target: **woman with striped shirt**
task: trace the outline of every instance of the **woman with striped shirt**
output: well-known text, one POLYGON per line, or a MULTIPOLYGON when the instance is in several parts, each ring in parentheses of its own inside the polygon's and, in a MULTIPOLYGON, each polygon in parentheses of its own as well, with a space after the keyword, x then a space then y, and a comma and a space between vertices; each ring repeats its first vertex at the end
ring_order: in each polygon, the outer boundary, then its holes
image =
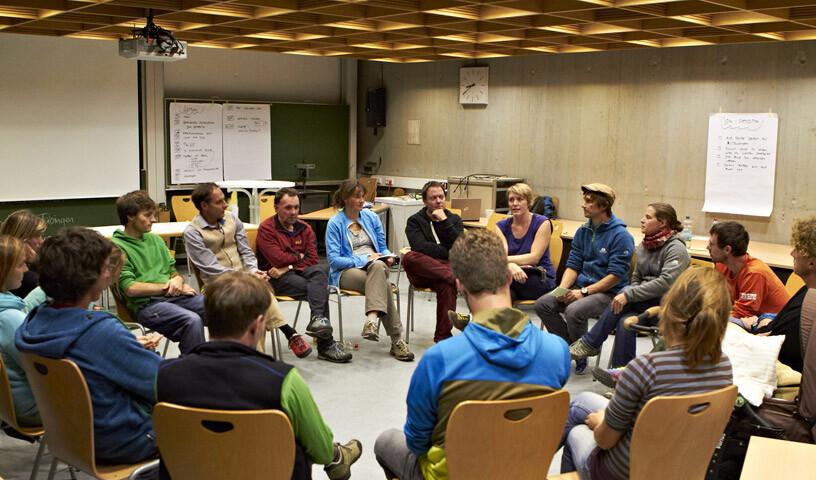
POLYGON ((687 269, 662 299, 659 326, 666 342, 667 350, 638 356, 629 363, 621 375, 612 399, 608 401, 598 394, 587 392, 579 394, 571 403, 569 416, 562 441, 564 448, 561 466, 561 472, 578 471, 582 479, 627 479, 629 475, 629 449, 635 422, 642 408, 652 397, 698 394, 732 385, 732 371, 730 361, 720 349, 731 307, 729 290, 723 276, 713 269, 687 269))

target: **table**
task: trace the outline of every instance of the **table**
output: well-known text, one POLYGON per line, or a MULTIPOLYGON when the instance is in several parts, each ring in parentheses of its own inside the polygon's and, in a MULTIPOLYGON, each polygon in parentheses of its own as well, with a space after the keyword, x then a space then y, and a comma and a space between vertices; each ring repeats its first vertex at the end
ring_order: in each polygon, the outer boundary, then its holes
POLYGON ((796 479, 816 479, 816 469, 814 469, 814 458, 816 458, 816 445, 768 438, 753 436, 750 439, 741 475, 740 480, 796 479))
MULTIPOLYGON (((182 236, 185 229, 191 222, 157 222, 152 225, 152 232, 158 235, 167 241, 172 237, 178 237, 182 236)), ((122 225, 110 225, 106 226, 88 227, 91 229, 98 232, 107 238, 112 238, 114 231, 125 229, 122 225)), ((258 224, 245 223, 244 226, 248 237, 251 235, 257 235, 258 224)))
MULTIPOLYGON (((756 241, 750 241, 748 252, 751 256, 760 259, 771 267, 786 270, 793 270, 793 261, 790 255, 791 246, 787 245, 756 241)), ((689 250, 690 256, 710 260, 710 255, 707 249, 709 236, 693 235, 689 250)), ((561 238, 567 240, 572 240, 576 231, 587 221, 582 221, 566 219, 557 219, 563 226, 561 238)), ((487 228, 487 218, 483 217, 479 221, 463 222, 466 228, 487 228)), ((638 227, 627 227, 628 232, 633 236, 636 245, 642 241, 643 235, 638 227)))
MULTIPOLYGON (((339 211, 334 207, 328 207, 323 209, 315 211, 305 214, 299 215, 298 219, 305 221, 327 221, 339 211)), ((375 204, 370 210, 378 214, 389 210, 389 206, 382 204, 375 204)))
POLYGON ((230 192, 234 191, 243 193, 247 195, 249 199, 250 223, 255 224, 260 223, 260 197, 268 192, 275 192, 281 188, 294 187, 296 183, 288 181, 280 181, 236 180, 231 181, 224 181, 216 182, 219 187, 225 188, 230 192))

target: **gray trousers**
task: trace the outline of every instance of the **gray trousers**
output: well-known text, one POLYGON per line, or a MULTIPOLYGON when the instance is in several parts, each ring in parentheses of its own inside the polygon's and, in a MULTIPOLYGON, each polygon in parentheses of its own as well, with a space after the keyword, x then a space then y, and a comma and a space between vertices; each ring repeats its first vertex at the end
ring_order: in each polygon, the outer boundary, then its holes
POLYGON ((612 301, 613 296, 606 293, 595 293, 568 304, 560 302, 552 295, 543 295, 535 302, 535 310, 547 331, 563 338, 568 344, 572 344, 587 332, 588 319, 593 318, 598 318, 612 301))
POLYGON ((387 334, 392 337, 401 336, 402 327, 394 296, 391 290, 391 285, 388 279, 390 268, 383 262, 378 260, 371 263, 367 269, 351 268, 344 270, 341 274, 339 284, 341 288, 358 291, 365 294, 365 313, 376 312, 384 314, 381 318, 387 334))
POLYGON ((389 477, 395 476, 402 480, 425 480, 420 468, 418 457, 408 449, 403 431, 396 429, 389 429, 379 435, 375 442, 374 449, 375 458, 379 464, 386 472, 389 477))

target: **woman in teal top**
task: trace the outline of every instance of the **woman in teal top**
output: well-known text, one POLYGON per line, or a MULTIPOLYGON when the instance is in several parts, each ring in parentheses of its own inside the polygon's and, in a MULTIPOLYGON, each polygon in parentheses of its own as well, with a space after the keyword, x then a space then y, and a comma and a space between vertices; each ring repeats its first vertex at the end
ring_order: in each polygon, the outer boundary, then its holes
MULTIPOLYGON (((24 275, 28 268, 26 264, 26 252, 23 242, 18 239, 8 235, 0 235, 0 350, 11 387, 13 400, 18 423, 23 426, 40 426, 41 422, 36 404, 20 360, 20 354, 15 345, 15 331, 22 324, 28 310, 35 305, 29 303, 9 292, 20 287, 24 275)), ((32 294, 40 290, 35 288, 32 294)))

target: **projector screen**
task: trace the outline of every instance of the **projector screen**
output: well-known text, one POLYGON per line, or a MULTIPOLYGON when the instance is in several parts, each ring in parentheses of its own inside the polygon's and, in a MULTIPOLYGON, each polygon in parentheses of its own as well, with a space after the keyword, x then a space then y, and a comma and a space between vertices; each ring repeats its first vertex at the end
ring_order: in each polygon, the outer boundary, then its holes
POLYGON ((0 174, 3 179, 0 191, 0 201, 28 201, 62 199, 115 197, 139 187, 139 135, 137 62, 119 57, 116 42, 0 33, 0 174))

